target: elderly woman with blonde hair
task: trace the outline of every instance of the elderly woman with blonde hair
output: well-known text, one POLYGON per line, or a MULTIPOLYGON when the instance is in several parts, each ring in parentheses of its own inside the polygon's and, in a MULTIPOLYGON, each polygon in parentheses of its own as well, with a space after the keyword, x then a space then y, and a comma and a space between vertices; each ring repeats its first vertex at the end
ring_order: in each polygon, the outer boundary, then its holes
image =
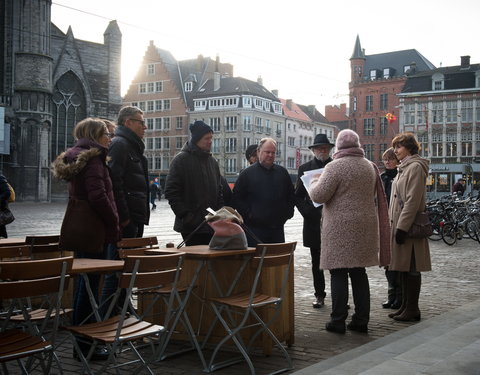
POLYGON ((323 203, 323 218, 321 230, 321 250, 320 269, 330 270, 332 307, 331 318, 325 327, 330 332, 345 333, 345 322, 348 315, 348 276, 351 280, 355 310, 350 322, 347 326, 348 330, 367 333, 370 310, 370 295, 368 277, 365 268, 371 266, 388 266, 390 257, 389 226, 387 204, 382 183, 377 166, 365 158, 363 149, 361 149, 358 134, 346 128, 339 133, 336 142, 336 151, 333 155, 333 161, 326 165, 322 174, 311 181, 309 192, 313 202, 323 203))

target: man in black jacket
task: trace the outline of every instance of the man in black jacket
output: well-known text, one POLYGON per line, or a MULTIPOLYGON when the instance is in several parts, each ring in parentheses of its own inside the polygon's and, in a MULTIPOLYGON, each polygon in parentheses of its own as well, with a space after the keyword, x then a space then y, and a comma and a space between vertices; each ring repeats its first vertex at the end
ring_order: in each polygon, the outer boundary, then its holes
MULTIPOLYGON (((263 138, 260 142, 257 153, 258 161, 245 169, 240 173, 233 190, 233 204, 242 216, 246 225, 262 243, 278 243, 285 242, 284 229, 284 223, 294 215, 294 191, 292 182, 287 170, 283 167, 275 163, 277 144, 273 138, 263 138)), ((247 233, 248 246, 255 246, 259 241, 247 233)))
POLYGON ((317 134, 314 140, 314 144, 309 147, 315 157, 310 161, 300 166, 298 172, 298 177, 295 192, 295 202, 298 209, 304 218, 303 233, 303 238, 304 246, 310 248, 313 280, 316 299, 313 302, 313 308, 319 308, 324 306, 325 292, 325 280, 323 270, 320 269, 320 246, 321 242, 320 235, 320 224, 322 212, 322 207, 314 207, 307 191, 300 177, 307 171, 322 168, 331 161, 330 152, 334 145, 332 145, 325 134, 317 134))
POLYGON ((211 149, 213 137, 213 129, 202 121, 197 121, 190 125, 191 137, 190 141, 184 145, 180 153, 176 155, 171 164, 166 182, 165 195, 175 215, 174 230, 181 233, 184 240, 188 238, 186 245, 196 245, 209 244, 214 231, 205 223, 201 225, 204 221, 209 207, 216 211, 223 206, 223 188, 218 164, 211 154, 211 149))
POLYGON ((109 148, 110 166, 115 197, 123 238, 143 237, 144 225, 148 225, 150 216, 149 201, 148 163, 144 153, 145 146, 143 140, 146 128, 142 110, 136 107, 126 106, 120 110, 118 118, 118 126, 109 148))

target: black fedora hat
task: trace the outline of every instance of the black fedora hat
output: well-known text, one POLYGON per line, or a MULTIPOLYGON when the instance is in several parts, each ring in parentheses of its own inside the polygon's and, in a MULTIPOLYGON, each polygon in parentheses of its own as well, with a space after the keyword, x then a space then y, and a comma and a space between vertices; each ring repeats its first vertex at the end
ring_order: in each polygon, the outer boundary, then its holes
POLYGON ((310 149, 317 146, 325 145, 334 146, 334 144, 330 143, 330 142, 327 137, 326 134, 318 134, 315 136, 314 143, 311 145, 307 147, 310 148, 310 149))

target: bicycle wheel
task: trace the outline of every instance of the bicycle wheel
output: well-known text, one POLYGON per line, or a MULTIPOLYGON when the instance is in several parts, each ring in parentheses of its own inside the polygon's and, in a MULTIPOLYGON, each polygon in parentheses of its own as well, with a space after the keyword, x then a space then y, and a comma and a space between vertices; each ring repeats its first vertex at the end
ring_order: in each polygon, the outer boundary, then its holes
POLYGON ((432 224, 433 234, 427 238, 431 239, 429 240, 438 241, 442 239, 442 238, 440 222, 443 220, 443 216, 438 214, 429 214, 429 217, 432 224))
POLYGON ((469 220, 466 224, 466 231, 469 237, 474 240, 477 241, 479 241, 478 232, 478 228, 476 222, 473 220, 469 220))
POLYGON ((457 240, 457 233, 454 225, 452 224, 447 223, 443 226, 442 231, 442 238, 443 240, 446 244, 451 246, 455 244, 457 240))

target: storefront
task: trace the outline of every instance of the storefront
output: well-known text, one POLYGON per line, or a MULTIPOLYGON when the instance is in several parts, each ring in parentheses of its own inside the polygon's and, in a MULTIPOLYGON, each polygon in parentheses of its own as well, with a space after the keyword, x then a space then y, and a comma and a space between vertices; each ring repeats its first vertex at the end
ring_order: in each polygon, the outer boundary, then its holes
POLYGON ((466 179, 466 193, 476 190, 480 190, 480 164, 431 164, 430 166, 429 175, 427 179, 427 190, 429 199, 433 199, 441 197, 441 196, 451 194, 453 185, 461 178, 466 179))

